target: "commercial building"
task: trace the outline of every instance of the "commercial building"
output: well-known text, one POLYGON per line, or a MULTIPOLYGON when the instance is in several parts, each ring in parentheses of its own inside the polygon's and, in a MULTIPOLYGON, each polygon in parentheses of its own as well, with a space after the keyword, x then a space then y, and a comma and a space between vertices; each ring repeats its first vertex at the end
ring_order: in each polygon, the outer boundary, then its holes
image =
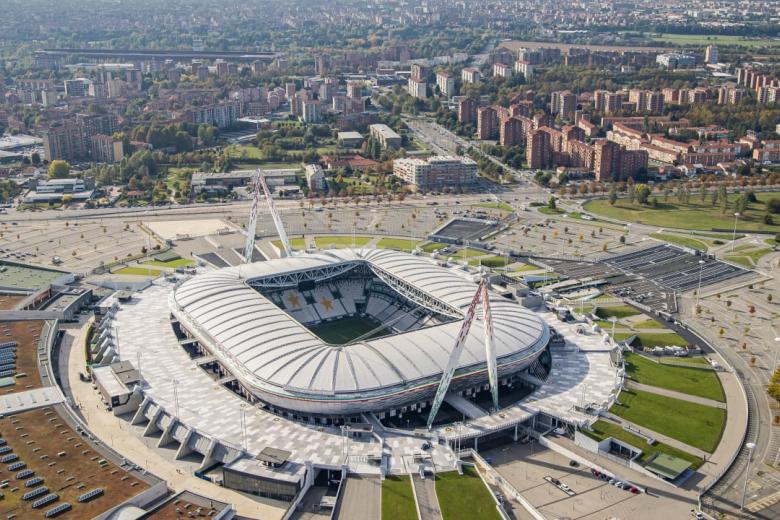
POLYGON ((77 78, 79 79, 65 80, 64 85, 66 97, 83 97, 87 96, 89 85, 89 80, 82 78, 77 78))
POLYGON ((343 147, 350 148, 357 148, 361 146, 365 138, 358 132, 354 131, 347 131, 345 132, 338 132, 337 136, 338 144, 343 147))
POLYGON ((694 56, 677 53, 658 54, 655 61, 660 65, 669 69, 688 68, 695 66, 696 61, 694 56))
POLYGON ((402 144, 402 137, 394 131, 388 126, 384 124, 373 124, 369 126, 370 136, 376 139, 383 148, 391 148, 395 149, 400 148, 402 144))
POLYGON ((428 189, 468 185, 474 183, 477 178, 477 166, 475 161, 468 157, 452 156, 434 156, 427 159, 407 158, 393 160, 393 175, 408 183, 423 189, 428 189))

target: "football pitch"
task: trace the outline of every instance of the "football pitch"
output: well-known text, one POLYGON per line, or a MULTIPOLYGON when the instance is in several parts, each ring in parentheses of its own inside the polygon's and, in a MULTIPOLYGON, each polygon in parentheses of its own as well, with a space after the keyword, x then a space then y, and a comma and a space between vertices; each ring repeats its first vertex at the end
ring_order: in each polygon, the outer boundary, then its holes
MULTIPOLYGON (((312 325, 308 327, 311 331, 327 343, 339 345, 348 343, 370 332, 380 326, 380 323, 366 316, 351 316, 341 319, 312 325)), ((384 330, 378 330, 369 337, 375 337, 385 332, 384 330)))

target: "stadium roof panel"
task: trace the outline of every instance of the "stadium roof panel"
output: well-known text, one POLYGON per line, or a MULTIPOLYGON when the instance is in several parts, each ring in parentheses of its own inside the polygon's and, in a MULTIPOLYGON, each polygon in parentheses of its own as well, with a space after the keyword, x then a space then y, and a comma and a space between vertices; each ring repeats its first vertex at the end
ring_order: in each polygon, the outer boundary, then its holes
MULTIPOLYGON (((444 369, 463 318, 446 323, 342 346, 329 345, 249 284, 254 281, 279 276, 361 262, 391 275, 453 309, 465 309, 473 297, 476 286, 464 273, 438 266, 428 258, 390 250, 360 250, 342 249, 226 268, 198 275, 177 287, 171 297, 171 308, 176 317, 241 379, 260 390, 281 395, 331 395, 404 388, 436 381, 444 369)), ((549 340, 549 329, 536 314, 516 303, 494 295, 492 299, 495 347, 501 363, 535 358, 549 340)), ((459 368, 485 369, 485 351, 480 311, 467 339, 459 368)))

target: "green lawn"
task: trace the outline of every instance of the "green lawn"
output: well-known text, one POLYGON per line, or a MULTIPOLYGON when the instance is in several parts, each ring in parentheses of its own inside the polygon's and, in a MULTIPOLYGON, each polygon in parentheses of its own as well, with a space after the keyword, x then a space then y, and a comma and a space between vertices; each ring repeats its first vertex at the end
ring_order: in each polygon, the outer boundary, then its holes
POLYGON ((467 248, 463 249, 460 249, 456 252, 450 255, 459 259, 465 258, 468 259, 483 256, 487 256, 489 253, 476 249, 471 248, 467 248))
POLYGON ((132 266, 128 266, 112 272, 114 274, 131 275, 152 276, 156 277, 161 275, 161 270, 142 267, 132 266))
POLYGON ((390 519, 395 520, 417 520, 417 515, 416 506, 409 475, 388 475, 382 483, 382 494, 381 498, 382 506, 382 510, 381 517, 386 520, 390 519))
POLYGON ((503 202, 490 202, 486 203, 480 203, 475 206, 485 208, 492 209, 497 209, 506 211, 510 212, 514 210, 510 204, 503 202))
POLYGON ((434 242, 430 242, 425 244, 420 248, 424 251, 424 252, 429 253, 437 251, 446 247, 447 247, 447 244, 440 243, 434 242))
POLYGON ((516 264, 510 269, 514 272, 535 271, 541 269, 537 266, 536 266, 528 264, 516 264))
POLYGON ((499 520, 502 518, 497 511, 494 499, 473 467, 463 466, 463 477, 456 472, 437 473, 436 482, 436 491, 442 514, 443 520, 499 520))
POLYGON ((770 47, 776 47, 780 45, 780 41, 769 39, 747 39, 746 37, 733 35, 710 35, 688 34, 671 34, 667 33, 659 34, 651 34, 647 34, 653 41, 669 43, 680 46, 705 46, 709 45, 730 46, 742 46, 751 48, 770 47))
POLYGON ((684 346, 688 344, 686 340, 676 333, 672 332, 666 333, 627 333, 615 333, 615 341, 621 341, 636 334, 637 338, 632 345, 638 347, 649 347, 674 345, 679 346, 684 346))
POLYGON ((631 323, 631 326, 636 329, 646 329, 661 328, 665 328, 665 325, 653 319, 647 319, 642 321, 638 321, 631 323))
POLYGON ((706 251, 708 248, 708 244, 703 241, 696 239, 690 237, 666 233, 660 233, 656 232, 649 235, 650 237, 664 241, 673 244, 677 245, 702 251, 706 251))
POLYGON ((620 319, 641 314, 640 311, 628 305, 618 305, 620 306, 599 307, 596 313, 599 318, 606 319, 613 317, 620 319))
POLYGON ((638 354, 627 352, 625 356, 627 373, 630 378, 639 383, 675 391, 718 401, 725 402, 725 396, 719 380, 714 371, 666 365, 659 364, 638 354))
POLYGON ((492 255, 494 256, 490 256, 481 258, 476 258, 469 261, 469 264, 474 266, 481 265, 492 268, 501 267, 505 267, 511 260, 507 261, 507 258, 502 256, 492 255))
MULTIPOLYGON (((294 250, 304 250, 306 247, 306 243, 304 237, 295 237, 293 238, 289 238, 290 243, 290 247, 294 250)), ((280 249, 282 248, 282 244, 281 240, 272 240, 272 244, 276 247, 280 249)))
POLYGON ((153 266, 170 268, 183 267, 191 266, 195 264, 195 261, 191 259, 179 258, 177 259, 163 262, 155 260, 151 260, 143 262, 144 265, 151 265, 153 266))
POLYGON ((592 426, 592 432, 585 429, 580 431, 584 434, 599 441, 609 436, 627 443, 643 451, 643 453, 638 460, 640 464, 644 463, 653 455, 659 452, 684 459, 692 463, 692 469, 696 469, 703 464, 703 460, 695 455, 677 449, 668 445, 658 442, 651 446, 642 438, 627 431, 619 425, 602 420, 597 420, 592 426))
POLYGON ((737 233, 736 236, 732 233, 726 233, 704 232, 694 232, 693 235, 704 237, 710 239, 716 239, 730 241, 734 239, 739 239, 744 238, 744 234, 737 233))
POLYGON ((392 249, 404 251, 411 251, 420 244, 419 240, 406 239, 400 238, 394 238, 384 237, 379 240, 376 247, 381 248, 392 249))
MULTIPOLYGON (((670 196, 668 202, 659 202, 658 207, 646 206, 636 203, 631 203, 626 199, 619 199, 613 207, 606 199, 592 200, 584 205, 587 210, 596 214, 624 221, 635 222, 662 227, 699 230, 730 229, 734 227, 733 204, 740 194, 729 194, 730 208, 724 213, 719 205, 714 207, 707 202, 701 204, 699 199, 693 196, 691 204, 682 204, 676 201, 676 197, 670 196)), ((737 228, 743 229, 780 232, 780 222, 770 226, 763 223, 764 202, 772 198, 780 197, 778 192, 755 193, 759 202, 750 204, 747 213, 739 217, 737 228)))
POLYGON ((670 364, 679 364, 695 366, 702 367, 706 370, 713 370, 711 364, 706 358, 702 357, 685 357, 663 356, 658 357, 662 362, 666 362, 670 364))
POLYGON ((725 424, 726 416, 725 410, 637 390, 625 390, 620 393, 619 404, 612 405, 611 412, 639 426, 644 427, 710 453, 714 452, 719 442, 725 424))
MULTIPOLYGON (((378 328, 380 324, 374 320, 367 317, 359 316, 351 316, 337 320, 319 323, 308 327, 312 332, 328 343, 336 345, 342 345, 350 342, 378 328)), ((383 331, 378 329, 375 333, 368 337, 374 337, 383 331)))
MULTIPOLYGON (((613 326, 611 321, 601 320, 595 320, 594 323, 600 326, 602 330, 610 334, 613 326)), ((615 329, 625 328, 625 323, 618 321, 615 325, 615 329)), ((619 333, 616 332, 616 338, 619 333)))
POLYGON ((558 208, 557 207, 553 209, 548 206, 538 207, 538 212, 548 215, 556 215, 565 213, 565 211, 558 208))
POLYGON ((739 251, 740 254, 726 255, 725 259, 739 264, 751 269, 755 266, 760 258, 767 254, 771 253, 773 250, 770 248, 753 248, 749 246, 747 248, 743 247, 741 250, 735 247, 735 251, 739 251))
POLYGON ((337 235, 335 236, 318 236, 313 239, 317 248, 326 248, 330 247, 343 248, 355 246, 356 247, 363 247, 371 241, 372 237, 368 236, 337 235))

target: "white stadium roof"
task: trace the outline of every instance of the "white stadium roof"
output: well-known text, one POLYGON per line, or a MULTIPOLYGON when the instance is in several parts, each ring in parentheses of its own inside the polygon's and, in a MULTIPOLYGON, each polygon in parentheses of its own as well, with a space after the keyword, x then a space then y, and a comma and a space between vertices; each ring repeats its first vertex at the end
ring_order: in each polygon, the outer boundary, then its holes
MULTIPOLYGON (((462 323, 462 318, 443 324, 342 346, 329 345, 248 284, 261 278, 362 262, 402 280, 428 296, 464 313, 475 293, 476 285, 460 273, 437 265, 427 258, 390 250, 362 250, 340 249, 221 269, 198 275, 180 285, 170 297, 173 314, 240 378, 260 389, 280 394, 333 395, 380 391, 384 388, 413 385, 439 377, 444 369, 462 323)), ((499 363, 535 358, 548 342, 550 330, 536 314, 516 302, 491 294, 495 348, 499 363)), ((486 360, 481 315, 479 311, 461 356, 459 368, 484 369, 486 360)))

